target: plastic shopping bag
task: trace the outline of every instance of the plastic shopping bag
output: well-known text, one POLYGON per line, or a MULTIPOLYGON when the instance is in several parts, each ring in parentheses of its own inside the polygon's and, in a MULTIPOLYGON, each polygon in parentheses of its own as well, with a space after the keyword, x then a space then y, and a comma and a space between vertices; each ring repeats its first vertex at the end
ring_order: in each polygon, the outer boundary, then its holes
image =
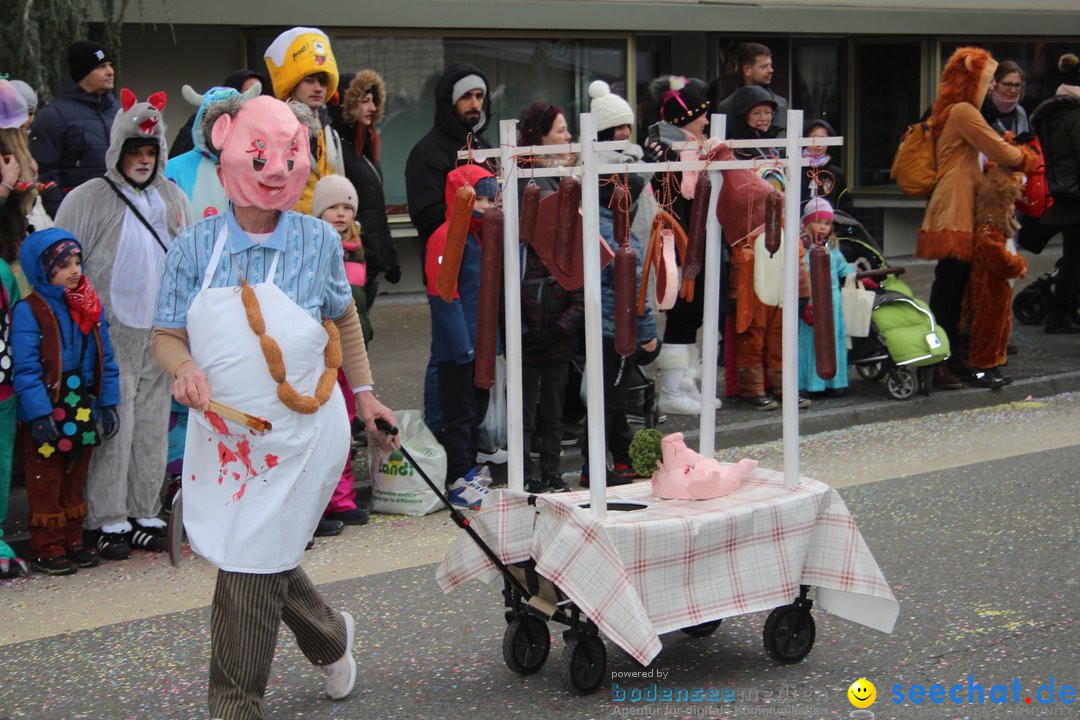
POLYGON ((845 334, 851 337, 865 337, 869 335, 872 313, 874 306, 875 292, 862 288, 857 281, 854 272, 846 276, 844 285, 841 289, 841 301, 844 318, 845 334))
POLYGON ((478 446, 481 451, 494 451, 507 446, 507 440, 506 360, 504 356, 500 355, 496 357, 496 372, 495 383, 489 391, 489 402, 483 419, 479 427, 478 446))
MULTIPOLYGON (((369 470, 373 481, 372 500, 372 509, 378 513, 420 516, 434 512, 445 507, 438 497, 424 481, 412 464, 396 449, 383 449, 369 433, 369 470)), ((441 487, 445 481, 447 460, 445 451, 424 423, 419 410, 405 410, 394 413, 403 445, 432 482, 441 487)))

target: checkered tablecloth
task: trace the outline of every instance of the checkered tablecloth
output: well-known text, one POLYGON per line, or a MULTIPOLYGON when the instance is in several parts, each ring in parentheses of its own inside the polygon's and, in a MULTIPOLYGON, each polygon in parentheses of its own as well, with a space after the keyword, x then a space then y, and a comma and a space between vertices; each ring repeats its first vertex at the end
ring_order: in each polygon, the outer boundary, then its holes
MULTIPOLYGON (((645 665, 660 652, 659 634, 708 621, 787 605, 797 597, 801 583, 815 587, 815 606, 884 632, 891 632, 900 608, 840 496, 826 484, 804 478, 794 489, 785 489, 782 473, 758 468, 732 494, 710 501, 668 500, 653 497, 649 481, 608 489, 608 501, 644 502, 646 508, 634 511, 609 511, 601 522, 579 504, 589 502, 588 492, 538 496, 535 508, 528 506, 526 494, 495 490, 473 520, 473 526, 506 564, 535 559, 538 573, 552 581, 613 641, 645 665)), ((437 580, 446 593, 472 578, 490 582, 499 573, 470 537, 462 536, 451 547, 437 570, 437 580)))

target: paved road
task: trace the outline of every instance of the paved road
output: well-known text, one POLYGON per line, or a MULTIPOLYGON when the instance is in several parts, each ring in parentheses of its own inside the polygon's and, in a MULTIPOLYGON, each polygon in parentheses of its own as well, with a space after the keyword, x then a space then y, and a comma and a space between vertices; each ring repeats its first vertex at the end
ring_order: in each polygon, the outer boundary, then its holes
MULTIPOLYGON (((1018 679, 1022 700, 1047 683, 1080 685, 1075 493, 1080 452, 1074 430, 1080 420, 1080 395, 1070 395, 863 426, 803 438, 803 473, 837 486, 902 605, 895 632, 888 636, 817 611, 817 644, 805 663, 780 668, 761 651, 762 614, 729 619, 707 640, 669 634, 651 669, 665 674, 659 687, 733 689, 731 703, 616 703, 607 682, 596 695, 582 698, 566 694, 557 681, 562 640, 555 632, 551 661, 536 675, 522 679, 505 669, 499 648, 504 625, 498 588, 472 584, 447 597, 434 584, 434 564, 457 533, 444 512, 418 520, 378 515, 371 525, 319 543, 304 562, 330 601, 356 615, 360 679, 354 697, 336 704, 321 696, 321 673, 306 664, 286 633, 282 635, 269 696, 270 718, 464 718, 665 716, 690 718, 729 715, 828 718, 849 716, 846 687, 862 675, 877 684, 879 699, 873 708, 878 718, 1020 717, 1029 706, 897 706, 890 702, 893 685, 966 683, 969 674, 986 689, 1018 679)), ((141 555, 66 578, 29 577, 0 587, 0 717, 41 720, 204 718, 211 568, 195 557, 174 571, 161 556, 141 555)), ((651 680, 614 675, 642 671, 626 654, 609 643, 611 682, 648 689, 651 680)), ((779 466, 779 443, 770 442, 727 451, 779 466)), ((1060 704, 1034 708, 1069 717, 1075 710, 1060 704)))

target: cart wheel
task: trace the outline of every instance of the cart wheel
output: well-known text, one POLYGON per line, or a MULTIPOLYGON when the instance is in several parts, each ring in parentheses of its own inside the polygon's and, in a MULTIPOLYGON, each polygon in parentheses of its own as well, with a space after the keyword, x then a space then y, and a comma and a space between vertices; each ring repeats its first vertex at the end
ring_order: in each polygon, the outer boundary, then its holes
POLYGON ((789 664, 800 662, 811 652, 816 636, 815 622, 809 610, 795 604, 775 608, 766 621, 763 631, 763 641, 767 654, 778 663, 789 664))
POLYGON ((918 379, 914 371, 908 367, 899 367, 894 370, 889 372, 887 380, 887 389, 891 398, 902 401, 910 399, 918 389, 918 379))
POLYGON ((510 670, 521 675, 527 675, 537 672, 545 663, 549 654, 551 640, 547 625, 542 619, 529 615, 522 615, 510 621, 504 634, 502 646, 504 661, 510 670))
POLYGON ((856 365, 856 370, 860 377, 869 382, 877 382, 881 380, 886 373, 887 369, 883 361, 875 361, 875 362, 856 365))
POLYGON ((718 629, 721 624, 722 620, 714 620, 681 629, 681 632, 691 637, 700 638, 707 637, 711 635, 718 629))
POLYGON ((570 634, 575 631, 568 631, 564 636, 566 640, 561 659, 561 679, 566 689, 576 694, 583 695, 589 694, 598 689, 606 674, 606 650, 602 639, 595 635, 582 633, 570 634))
POLYGON ((1016 295, 1012 304, 1012 311, 1017 320, 1023 324, 1034 325, 1041 323, 1045 320, 1048 310, 1047 306, 1044 300, 1044 293, 1041 288, 1035 288, 1029 286, 1016 295))

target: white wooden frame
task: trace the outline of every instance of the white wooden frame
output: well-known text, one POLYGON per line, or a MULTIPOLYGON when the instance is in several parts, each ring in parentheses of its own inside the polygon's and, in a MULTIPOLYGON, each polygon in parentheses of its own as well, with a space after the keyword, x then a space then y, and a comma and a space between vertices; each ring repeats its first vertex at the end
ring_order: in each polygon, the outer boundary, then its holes
MULTIPOLYGON (((786 139, 724 141, 731 148, 784 147, 787 155, 783 160, 690 161, 615 163, 599 163, 598 152, 626 148, 628 141, 597 142, 595 121, 590 112, 580 115, 581 141, 577 143, 539 146, 516 146, 516 120, 501 120, 498 149, 458 152, 459 160, 500 158, 500 182, 505 223, 503 241, 506 336, 508 432, 508 483, 511 490, 524 490, 520 302, 520 271, 517 180, 521 177, 581 176, 582 186, 584 287, 586 346, 587 422, 594 430, 588 434, 588 461, 590 469, 590 506, 599 520, 606 514, 606 450, 604 433, 594 429, 603 427, 603 393, 600 268, 596 242, 599 235, 599 177, 617 173, 659 173, 690 170, 710 171, 712 181, 704 265, 704 299, 701 397, 708 399, 715 397, 720 293, 721 233, 715 211, 724 169, 754 169, 763 165, 782 167, 787 175, 785 198, 783 308, 783 396, 793 400, 798 394, 798 278, 802 168, 810 164, 801 154, 802 147, 843 145, 843 137, 809 138, 802 136, 803 111, 788 110, 786 139), (518 156, 577 153, 579 165, 520 170, 518 156)), ((785 487, 792 488, 799 483, 799 435, 797 402, 783 403, 782 416, 785 487)), ((699 421, 699 453, 712 458, 715 452, 715 406, 704 401, 699 421)), ((725 117, 716 113, 711 117, 711 137, 722 141, 725 131, 725 117)), ((695 141, 675 147, 698 146, 695 141)))

